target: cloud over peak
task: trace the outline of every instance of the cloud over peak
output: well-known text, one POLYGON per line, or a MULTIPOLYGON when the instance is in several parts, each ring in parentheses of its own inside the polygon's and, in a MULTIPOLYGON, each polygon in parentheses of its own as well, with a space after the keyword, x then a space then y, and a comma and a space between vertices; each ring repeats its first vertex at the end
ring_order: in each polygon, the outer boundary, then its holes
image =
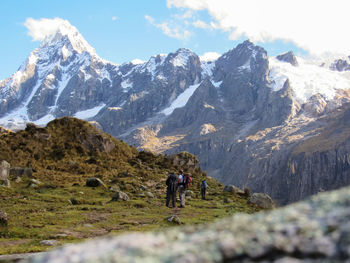
POLYGON ((326 52, 338 52, 350 54, 350 37, 347 32, 348 18, 348 0, 266 0, 167 0, 167 7, 172 8, 187 9, 196 12, 203 10, 207 11, 214 23, 207 24, 202 21, 197 21, 194 25, 195 27, 217 29, 226 32, 231 40, 237 40, 241 38, 248 38, 254 42, 259 42, 264 43, 279 40, 291 42, 311 53, 318 54, 326 52))
POLYGON ((73 26, 66 20, 59 18, 55 18, 51 19, 47 18, 42 18, 37 20, 32 18, 27 18, 24 24, 24 25, 28 30, 28 35, 32 37, 33 41, 41 41, 45 39, 47 37, 53 35, 59 30, 63 33, 73 31, 71 30, 77 31, 77 29, 73 26))

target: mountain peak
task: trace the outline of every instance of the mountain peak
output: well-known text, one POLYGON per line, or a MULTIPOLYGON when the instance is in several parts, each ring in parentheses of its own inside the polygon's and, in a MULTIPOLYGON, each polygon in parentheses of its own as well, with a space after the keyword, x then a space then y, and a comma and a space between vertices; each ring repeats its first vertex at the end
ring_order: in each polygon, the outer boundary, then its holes
POLYGON ((91 54, 96 54, 95 49, 91 47, 78 30, 66 20, 61 20, 59 25, 57 27, 56 31, 54 31, 43 39, 40 45, 40 48, 44 48, 54 46, 56 46, 61 43, 69 42, 72 47, 76 52, 80 53, 87 52, 91 54))

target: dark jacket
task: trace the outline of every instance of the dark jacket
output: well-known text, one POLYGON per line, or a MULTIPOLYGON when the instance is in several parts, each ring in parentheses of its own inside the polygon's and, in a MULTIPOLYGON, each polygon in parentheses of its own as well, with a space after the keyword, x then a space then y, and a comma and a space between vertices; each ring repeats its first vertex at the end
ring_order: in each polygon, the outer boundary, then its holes
POLYGON ((177 178, 175 174, 170 174, 167 179, 167 181, 166 179, 167 190, 172 192, 176 192, 177 184, 177 178))

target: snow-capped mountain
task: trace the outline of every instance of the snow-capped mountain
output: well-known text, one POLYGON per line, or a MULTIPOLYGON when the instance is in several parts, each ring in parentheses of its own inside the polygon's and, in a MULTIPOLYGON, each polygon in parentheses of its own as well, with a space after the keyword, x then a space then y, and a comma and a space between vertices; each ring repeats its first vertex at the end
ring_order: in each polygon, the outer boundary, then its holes
POLYGON ((33 51, 16 73, 0 83, 0 125, 9 128, 24 127, 27 121, 42 125, 55 118, 63 116, 72 116, 96 122, 103 130, 140 147, 158 152, 171 152, 186 150, 198 156, 202 166, 212 175, 227 183, 233 183, 241 187, 247 186, 254 191, 265 191, 282 203, 297 200, 319 191, 333 188, 350 183, 350 172, 345 169, 350 151, 346 142, 341 150, 338 146, 350 136, 338 136, 342 131, 328 136, 334 139, 334 143, 325 143, 322 154, 312 142, 324 134, 325 130, 334 128, 334 121, 343 120, 342 124, 347 130, 346 110, 350 97, 350 78, 346 58, 331 61, 326 64, 296 57, 290 52, 271 58, 263 48, 246 41, 222 55, 212 54, 200 58, 190 50, 182 48, 173 53, 153 56, 146 62, 138 60, 119 65, 102 60, 73 25, 65 23, 52 35, 43 40, 39 48, 33 51), (330 163, 326 168, 315 165, 315 171, 311 170, 312 162, 320 158, 328 158, 330 163), (311 178, 299 168, 308 163, 310 174, 319 174, 311 178), (306 152, 308 157, 299 155, 306 152), (338 155, 332 153, 336 150, 338 155))

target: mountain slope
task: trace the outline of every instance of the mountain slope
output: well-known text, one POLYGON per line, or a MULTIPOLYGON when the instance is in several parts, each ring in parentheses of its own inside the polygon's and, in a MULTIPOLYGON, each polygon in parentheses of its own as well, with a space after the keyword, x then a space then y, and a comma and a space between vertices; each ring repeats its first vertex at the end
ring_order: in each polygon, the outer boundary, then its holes
POLYGON ((248 202, 248 195, 223 192, 224 185, 210 177, 206 177, 209 187, 206 201, 200 199, 200 184, 203 174, 195 156, 184 152, 171 156, 153 154, 149 152, 139 151, 94 127, 87 122, 69 117, 64 117, 50 122, 44 129, 30 124, 22 131, 0 134, 0 159, 8 161, 13 169, 11 176, 11 188, 1 187, 0 196, 0 211, 8 214, 7 226, 0 225, 0 254, 22 253, 48 250, 53 247, 40 241, 54 239, 58 245, 110 233, 120 233, 128 231, 142 231, 177 225, 166 219, 176 214, 183 224, 204 223, 238 212, 253 213, 262 209, 248 202), (193 181, 187 194, 186 209, 170 209, 165 206, 166 179, 169 173, 181 170, 192 174, 193 181), (98 187, 86 187, 87 178, 98 177, 104 183, 98 187), (111 202, 112 197, 120 191, 128 195, 129 201, 111 202), (34 173, 19 174, 23 167, 31 167, 34 173))
MULTIPOLYGON (((234 183, 242 187, 247 186, 258 191, 266 191, 282 203, 298 200, 321 189, 325 190, 340 186, 347 181, 330 186, 318 184, 303 193, 290 193, 281 186, 286 184, 284 177, 289 174, 287 160, 297 146, 327 128, 327 116, 338 116, 332 114, 345 109, 346 103, 350 101, 350 78, 343 58, 325 63, 298 58, 291 51, 271 59, 263 48, 246 41, 212 61, 201 61, 195 53, 183 48, 173 53, 153 56, 146 62, 134 62, 117 65, 101 60, 76 29, 69 24, 45 40, 38 49, 34 51, 18 72, 0 84, 0 124, 8 128, 24 127, 25 123, 30 121, 41 125, 56 117, 71 116, 93 121, 105 131, 134 145, 157 152, 173 153, 184 150, 197 155, 203 167, 212 175, 226 183, 234 183)), ((298 178, 298 185, 308 184, 309 180, 304 176, 298 178)), ((320 177, 324 176, 325 171, 318 171, 320 177)))

